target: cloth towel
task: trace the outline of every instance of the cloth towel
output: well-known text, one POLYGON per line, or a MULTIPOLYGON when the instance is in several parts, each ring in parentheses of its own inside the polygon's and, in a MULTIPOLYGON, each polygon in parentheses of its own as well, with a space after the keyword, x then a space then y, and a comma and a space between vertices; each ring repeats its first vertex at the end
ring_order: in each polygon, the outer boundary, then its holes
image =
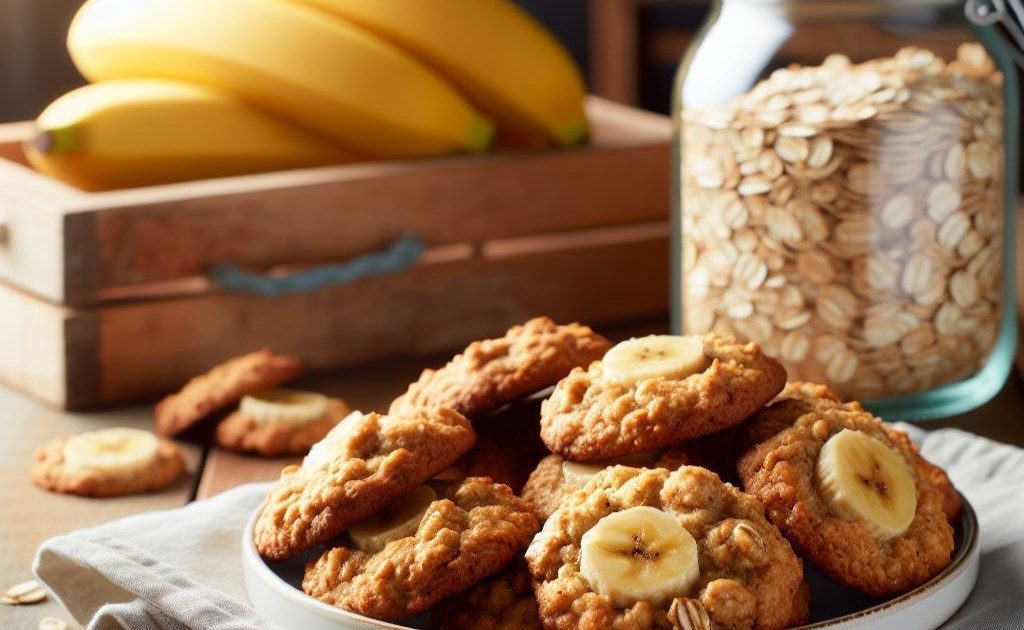
MULTIPOLYGON (((252 609, 244 592, 241 563, 241 529, 267 492, 268 484, 245 485, 210 499, 175 510, 141 514, 46 541, 37 552, 34 571, 75 619, 90 630, 148 629, 255 630, 282 630, 252 609)), ((930 433, 911 425, 901 425, 920 446, 924 456, 946 469, 956 485, 976 508, 981 528, 981 566, 978 584, 965 605, 944 627, 951 629, 1024 628, 1024 451, 951 428, 930 433)))

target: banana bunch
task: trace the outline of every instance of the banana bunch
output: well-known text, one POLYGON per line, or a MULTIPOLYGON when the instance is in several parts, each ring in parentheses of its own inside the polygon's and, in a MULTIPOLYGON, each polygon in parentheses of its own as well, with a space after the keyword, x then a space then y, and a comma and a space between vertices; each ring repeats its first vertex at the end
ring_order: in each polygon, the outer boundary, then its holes
POLYGON ((38 170, 83 189, 100 190, 355 161, 418 158, 459 152, 482 152, 494 146, 518 148, 568 147, 583 141, 588 133, 582 104, 585 90, 580 73, 567 51, 536 20, 507 0, 148 0, 88 0, 71 23, 67 44, 76 67, 93 85, 68 93, 49 106, 37 120, 38 134, 26 145, 30 161, 38 170))

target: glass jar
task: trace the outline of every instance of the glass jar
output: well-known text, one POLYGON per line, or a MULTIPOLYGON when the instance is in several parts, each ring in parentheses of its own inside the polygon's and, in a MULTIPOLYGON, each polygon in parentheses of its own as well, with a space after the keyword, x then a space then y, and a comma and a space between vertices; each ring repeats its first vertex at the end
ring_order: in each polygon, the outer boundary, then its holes
POLYGON ((684 335, 714 331, 757 342, 784 363, 792 379, 824 382, 843 398, 859 400, 887 417, 921 418, 951 415, 978 406, 998 392, 1011 369, 1017 334, 1013 303, 1013 203, 1016 197, 1017 87, 1010 54, 994 31, 969 24, 961 1, 912 0, 719 0, 701 33, 682 62, 675 86, 673 328, 684 335))

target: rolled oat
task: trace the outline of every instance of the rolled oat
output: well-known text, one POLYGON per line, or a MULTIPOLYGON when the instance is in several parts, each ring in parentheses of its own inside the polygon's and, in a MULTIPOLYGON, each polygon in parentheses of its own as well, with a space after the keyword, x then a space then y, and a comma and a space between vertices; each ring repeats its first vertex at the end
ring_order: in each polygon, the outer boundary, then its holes
POLYGON ((682 147, 682 324, 686 333, 715 331, 759 341, 780 355, 793 378, 825 379, 842 397, 866 397, 913 393, 971 375, 986 360, 996 340, 1002 305, 1003 165, 1001 76, 980 45, 965 44, 948 64, 922 48, 905 48, 893 56, 855 65, 842 55, 831 55, 820 67, 794 66, 777 71, 725 108, 683 111, 682 147))

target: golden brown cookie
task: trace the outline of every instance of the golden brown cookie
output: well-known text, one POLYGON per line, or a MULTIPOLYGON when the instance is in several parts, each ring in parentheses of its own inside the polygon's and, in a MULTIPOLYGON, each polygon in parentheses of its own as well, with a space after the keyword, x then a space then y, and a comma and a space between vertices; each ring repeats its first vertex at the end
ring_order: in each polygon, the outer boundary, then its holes
POLYGON ((429 617, 443 630, 544 630, 539 617, 537 601, 533 591, 531 577, 524 561, 519 560, 502 572, 446 600, 432 610, 429 617))
POLYGON ((506 567, 526 546, 537 529, 537 520, 528 507, 505 486, 483 478, 469 478, 459 483, 452 483, 427 509, 421 518, 415 534, 392 540, 377 552, 364 552, 347 545, 332 548, 307 566, 302 588, 306 593, 326 603, 380 620, 404 619, 424 611, 445 598, 463 590, 506 567))
POLYGON ((337 536, 350 524, 371 515, 397 498, 410 492, 448 466, 472 446, 475 434, 468 420, 453 410, 441 409, 436 411, 419 410, 391 415, 354 413, 337 425, 322 441, 315 445, 300 465, 287 466, 270 492, 255 526, 254 539, 259 552, 269 560, 284 560, 337 536))
MULTIPOLYGON (((795 418, 790 425, 752 448, 739 459, 738 471, 746 490, 761 499, 769 519, 778 526, 803 556, 815 564, 834 580, 871 595, 882 596, 905 591, 925 582, 949 564, 953 547, 953 532, 947 521, 942 490, 934 484, 933 467, 921 458, 903 433, 891 428, 869 413, 830 403, 811 403, 811 409, 795 418), (897 463, 904 460, 910 479, 908 488, 916 497, 912 510, 907 512, 909 525, 898 535, 880 535, 869 519, 838 508, 832 492, 822 484, 819 463, 825 444, 844 430, 871 438, 888 448, 897 463)), ((865 476, 862 480, 866 488, 874 489, 886 497, 903 496, 865 476)), ((774 403, 763 414, 779 414, 777 405, 786 405, 793 414, 794 399, 774 403)), ((876 460, 867 464, 882 473, 890 468, 876 460)))
POLYGON ((740 423, 773 398, 786 384, 785 370, 777 361, 764 355, 757 344, 742 344, 730 338, 708 333, 701 338, 708 365, 703 370, 681 379, 651 378, 633 382, 616 380, 607 375, 602 361, 593 362, 587 370, 576 369, 556 386, 552 394, 542 405, 541 436, 551 451, 575 461, 610 459, 631 453, 657 450, 720 431, 740 423))
MULTIPOLYGON (((769 439, 789 428, 803 415, 824 409, 832 408, 857 413, 868 414, 858 401, 842 403, 825 385, 798 381, 789 383, 772 403, 757 413, 747 422, 738 428, 735 440, 737 460, 752 447, 769 439)), ((912 453, 915 465, 923 468, 931 482, 942 494, 944 511, 951 523, 959 517, 962 507, 961 497, 944 471, 924 459, 905 433, 887 428, 891 437, 905 446, 905 452, 912 453)))
POLYGON ((392 403, 391 410, 415 407, 449 407, 471 417, 497 408, 555 384, 575 367, 586 366, 603 355, 610 345, 606 339, 581 324, 558 325, 548 317, 538 317, 520 325, 514 326, 501 338, 474 342, 442 368, 437 370, 424 370, 418 381, 410 385, 408 391, 392 403))
POLYGON ((167 396, 155 406, 156 430, 162 435, 173 437, 214 412, 240 400, 244 395, 281 384, 298 376, 302 369, 299 360, 293 357, 273 354, 267 348, 232 359, 189 381, 178 393, 167 396))
POLYGON ((226 449, 257 454, 266 457, 276 457, 290 455, 304 455, 315 444, 325 437, 333 427, 352 411, 344 400, 332 397, 328 402, 328 409, 320 419, 308 422, 296 423, 285 421, 266 423, 259 423, 240 409, 231 413, 218 424, 215 435, 216 444, 226 449))
POLYGON ((48 491, 92 497, 110 497, 146 493, 160 490, 172 484, 185 470, 185 464, 180 448, 169 440, 138 431, 149 436, 149 454, 136 459, 129 459, 115 455, 110 447, 125 448, 116 442, 92 449, 96 459, 91 462, 79 462, 81 455, 69 461, 67 446, 70 441, 94 438, 99 434, 109 432, 105 430, 73 436, 64 436, 51 441, 35 452, 32 473, 33 483, 48 491))
MULTIPOLYGON (((663 469, 641 469, 618 466, 598 473, 583 489, 567 497, 529 547, 526 557, 533 578, 542 620, 546 628, 657 628, 714 627, 737 628, 783 628, 804 622, 808 615, 807 591, 801 561, 776 528, 767 521, 757 500, 722 482, 715 473, 699 467, 685 466, 673 472, 663 469), (622 558, 612 565, 598 566, 587 558, 587 538, 603 527, 607 529, 614 519, 622 543, 622 558), (622 517, 639 509, 655 512, 681 534, 668 537, 658 531, 630 533, 622 517), (675 560, 674 546, 687 538, 687 549, 696 555, 687 567, 687 577, 682 580, 674 562, 667 573, 658 571, 657 562, 675 560), (608 585, 594 578, 595 565, 598 573, 621 567, 624 578, 608 585), (631 563, 638 563, 650 571, 639 573, 631 563), (639 599, 638 591, 649 592, 639 599)), ((621 553, 615 540, 606 539, 608 553, 621 553)))
POLYGON ((521 496, 531 507, 541 521, 546 520, 559 506, 565 497, 583 488, 589 479, 588 474, 593 475, 600 469, 618 465, 655 468, 664 468, 671 471, 685 465, 704 466, 704 458, 698 453, 684 446, 659 452, 633 455, 606 462, 578 463, 574 464, 557 455, 550 455, 542 460, 537 466, 522 489, 521 496))

